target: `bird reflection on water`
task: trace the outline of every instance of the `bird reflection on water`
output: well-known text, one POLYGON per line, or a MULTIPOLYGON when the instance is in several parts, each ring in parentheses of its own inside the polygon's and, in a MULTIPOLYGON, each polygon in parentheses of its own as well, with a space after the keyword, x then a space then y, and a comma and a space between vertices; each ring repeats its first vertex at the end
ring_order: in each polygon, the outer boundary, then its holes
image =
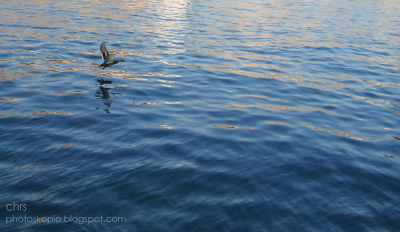
POLYGON ((109 92, 108 92, 110 88, 106 88, 102 86, 99 86, 99 90, 101 91, 96 91, 97 95, 96 93, 96 97, 98 97, 104 99, 109 99, 110 97, 109 92))
MULTIPOLYGON (((98 83, 99 89, 96 93, 95 97, 101 98, 104 99, 109 99, 110 97, 109 91, 111 88, 104 87, 104 84, 110 84, 113 82, 111 81, 106 81, 102 79, 97 79, 96 81, 97 85, 98 83)), ((107 107, 107 108, 111 107, 111 102, 103 102, 107 107)), ((108 109, 104 109, 107 113, 111 113, 108 109)), ((96 109, 100 109, 98 106, 96 109)))
POLYGON ((105 99, 109 99, 110 98, 110 94, 114 96, 119 96, 123 94, 118 93, 109 93, 109 90, 113 88, 110 87, 106 85, 108 84, 112 84, 112 81, 107 81, 103 79, 97 79, 96 82, 98 85, 100 91, 96 91, 96 95, 95 96, 99 98, 105 99))
MULTIPOLYGON (((117 61, 114 60, 114 55, 109 53, 106 47, 104 42, 100 45, 100 49, 104 62, 98 66, 103 68, 101 69, 105 69, 107 67, 111 66, 120 62, 126 62, 122 59, 117 61)), ((109 99, 110 95, 109 91, 111 88, 106 87, 107 84, 111 84, 113 82, 102 79, 97 79, 96 81, 99 86, 99 91, 96 91, 96 95, 94 96, 104 99, 109 99)), ((103 103, 109 107, 111 107, 111 103, 103 103)), ((121 94, 115 93, 110 93, 113 95, 119 95, 121 94)), ((110 113, 109 110, 106 109, 107 113, 110 113)))

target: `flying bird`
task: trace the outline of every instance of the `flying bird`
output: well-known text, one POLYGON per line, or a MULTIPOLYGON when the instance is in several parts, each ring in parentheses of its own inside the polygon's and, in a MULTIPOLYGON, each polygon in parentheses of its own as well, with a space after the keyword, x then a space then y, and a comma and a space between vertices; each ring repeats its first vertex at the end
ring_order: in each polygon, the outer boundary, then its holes
POLYGON ((121 59, 122 60, 114 61, 114 55, 109 53, 106 47, 104 42, 103 42, 100 47, 100 51, 101 51, 104 62, 100 65, 99 66, 99 67, 103 67, 104 70, 107 67, 111 66, 120 62, 125 62, 125 61, 121 59))

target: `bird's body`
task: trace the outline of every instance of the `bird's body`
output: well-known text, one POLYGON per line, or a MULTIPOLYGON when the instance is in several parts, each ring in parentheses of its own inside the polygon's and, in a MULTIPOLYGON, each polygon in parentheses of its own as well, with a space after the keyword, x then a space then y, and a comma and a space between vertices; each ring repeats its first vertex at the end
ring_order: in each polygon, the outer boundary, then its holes
POLYGON ((104 42, 103 42, 100 47, 100 51, 101 51, 104 62, 99 66, 104 68, 116 64, 120 62, 126 62, 123 60, 114 61, 114 55, 110 54, 109 53, 106 47, 104 42))

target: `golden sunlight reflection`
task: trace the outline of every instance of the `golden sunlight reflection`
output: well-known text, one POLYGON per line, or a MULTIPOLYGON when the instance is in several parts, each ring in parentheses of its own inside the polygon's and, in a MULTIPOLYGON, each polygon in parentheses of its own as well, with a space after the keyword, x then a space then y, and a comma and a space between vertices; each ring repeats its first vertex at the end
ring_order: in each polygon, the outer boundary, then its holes
POLYGON ((249 107, 253 107, 262 108, 264 106, 257 104, 259 105, 249 105, 249 107))
POLYGON ((233 103, 234 106, 239 107, 243 107, 241 108, 248 107, 246 105, 242 105, 233 103))
POLYGON ((188 4, 188 0, 162 0, 161 3, 155 10, 157 13, 164 20, 158 20, 154 22, 155 26, 160 31, 159 35, 162 39, 166 41, 163 45, 166 45, 172 49, 167 50, 174 54, 179 53, 185 51, 180 48, 176 49, 175 47, 177 43, 184 42, 181 40, 177 39, 177 37, 184 36, 184 32, 180 32, 185 30, 187 22, 188 22, 187 18, 188 10, 187 11, 188 4))
POLYGON ((175 81, 170 81, 159 79, 157 81, 165 83, 175 83, 175 81))
POLYGON ((229 107, 229 105, 214 105, 212 106, 219 107, 229 107))
POLYGON ((65 78, 57 77, 59 78, 44 78, 44 80, 49 81, 60 80, 65 78))
POLYGON ((43 198, 46 194, 43 194, 38 196, 32 195, 28 195, 26 199, 27 200, 35 199, 39 199, 43 198))
POLYGON ((181 102, 162 102, 165 104, 181 104, 181 102))
POLYGON ((0 69, 0 81, 5 81, 15 79, 21 76, 25 76, 26 74, 22 72, 10 71, 5 71, 4 69, 0 69), (5 75, 7 74, 13 74, 11 75, 5 75))
POLYGON ((215 127, 221 128, 232 129, 237 129, 241 127, 231 126, 220 124, 215 124, 210 126, 215 127))
POLYGON ((150 77, 157 76, 161 76, 164 74, 160 73, 127 73, 127 71, 123 71, 108 69, 107 72, 103 72, 99 74, 102 76, 104 76, 108 78, 123 79, 128 79, 142 81, 147 81, 151 80, 147 78, 143 78, 133 77, 131 76, 143 76, 150 77))
POLYGON ((84 93, 84 91, 74 90, 76 91, 64 92, 53 92, 53 93, 64 96, 65 95, 67 95, 77 93, 84 93))
POLYGON ((35 112, 32 112, 33 115, 40 114, 53 114, 68 115, 74 115, 74 113, 65 112, 51 111, 39 111, 35 112))
POLYGON ((36 222, 28 224, 26 227, 29 227, 35 224, 42 223, 43 223, 43 220, 41 219, 37 220, 36 222))
POLYGON ((386 103, 391 105, 397 108, 400 108, 400 106, 395 104, 395 103, 390 102, 386 102, 386 103))
POLYGON ((137 105, 154 105, 159 103, 157 102, 144 102, 142 103, 134 101, 129 101, 129 102, 134 104, 137 105))
POLYGON ((11 114, 9 113, 13 110, 7 110, 9 111, 4 111, 0 112, 0 115, 6 117, 12 116, 16 116, 29 117, 36 118, 39 116, 32 116, 31 114, 23 113, 17 113, 11 114))
POLYGON ((9 53, 26 53, 30 54, 34 53, 34 51, 20 50, 13 50, 15 51, 11 50, 0 50, 0 52, 9 53))
POLYGON ((306 127, 311 128, 315 130, 317 130, 327 132, 341 136, 346 137, 347 137, 357 140, 364 141, 365 139, 353 136, 349 134, 344 133, 335 131, 324 130, 317 127, 312 126, 308 125, 305 125, 306 127))
POLYGON ((165 124, 157 124, 159 125, 155 125, 153 126, 161 127, 167 129, 174 129, 175 127, 168 126, 165 124))
POLYGON ((19 182, 28 178, 30 177, 23 177, 25 178, 18 179, 17 182, 19 182))
POLYGON ((400 115, 400 112, 399 112, 392 110, 388 110, 392 112, 400 115))
POLYGON ((189 163, 183 163, 185 164, 179 163, 181 164, 177 164, 176 167, 182 167, 184 165, 192 165, 189 163))
POLYGON ((24 99, 11 98, 5 99, 7 98, 0 98, 0 101, 8 101, 13 102, 22 100, 24 99))
POLYGON ((59 149, 72 146, 72 144, 64 144, 60 146, 59 145, 59 149))
MULTIPOLYGON (((338 93, 348 96, 350 96, 358 100, 361 100, 376 106, 384 106, 381 104, 376 103, 369 99, 364 97, 359 96, 352 94, 350 94, 342 92, 338 92, 338 93)), ((385 101, 378 100, 374 100, 379 102, 383 102, 385 101)))
POLYGON ((321 111, 325 113, 332 113, 334 112, 324 110, 319 108, 305 108, 289 106, 273 105, 259 103, 256 105, 250 105, 248 106, 255 107, 268 107, 273 109, 282 110, 289 110, 306 111, 321 111))
POLYGON ((54 63, 62 64, 69 63, 75 63, 73 62, 77 60, 61 60, 49 59, 51 60, 47 60, 47 62, 54 63))
POLYGON ((37 65, 39 63, 32 62, 28 63, 24 62, 20 62, 16 64, 19 65, 23 65, 32 67, 33 66, 37 65))
POLYGON ((263 98, 267 98, 265 96, 255 95, 247 95, 241 94, 243 95, 236 95, 239 97, 248 97, 263 98))
POLYGON ((286 124, 282 122, 275 122, 269 121, 265 123, 269 124, 282 125, 286 124))

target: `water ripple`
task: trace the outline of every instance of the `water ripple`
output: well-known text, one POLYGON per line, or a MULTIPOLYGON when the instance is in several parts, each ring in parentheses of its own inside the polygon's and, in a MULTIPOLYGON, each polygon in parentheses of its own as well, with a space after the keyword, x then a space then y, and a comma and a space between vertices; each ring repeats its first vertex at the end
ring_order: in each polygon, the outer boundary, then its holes
POLYGON ((254 0, 245 2, 168 0, 91 2, 45 1, 3 1, 0 11, 0 88, 0 180, 3 184, 0 202, 3 208, 11 203, 26 204, 27 211, 4 211, 5 216, 50 216, 127 217, 125 223, 47 223, 42 220, 31 222, 2 223, 1 231, 85 231, 89 230, 112 231, 297 231, 347 231, 396 231, 398 223, 399 182, 400 112, 399 80, 400 68, 399 4, 395 1, 266 1, 254 0), (97 67, 103 62, 99 49, 101 41, 109 44, 110 52, 127 62, 102 70, 97 67))

